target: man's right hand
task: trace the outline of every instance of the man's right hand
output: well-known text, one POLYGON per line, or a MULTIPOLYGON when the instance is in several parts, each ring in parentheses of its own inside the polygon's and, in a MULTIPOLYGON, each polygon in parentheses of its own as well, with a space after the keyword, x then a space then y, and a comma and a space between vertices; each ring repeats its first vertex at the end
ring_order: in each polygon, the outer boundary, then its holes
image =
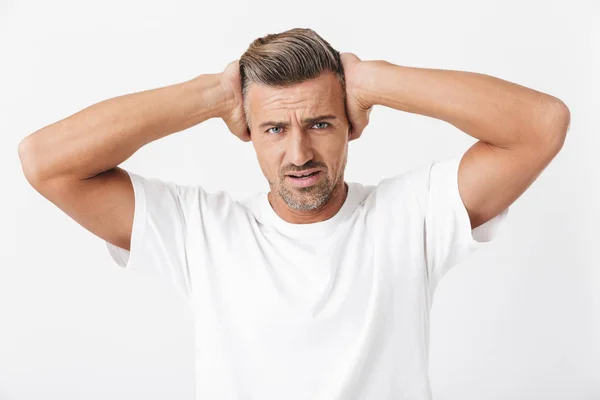
POLYGON ((241 85, 241 77, 239 71, 239 60, 234 60, 228 64, 224 71, 220 74, 221 84, 225 92, 229 106, 227 111, 222 117, 231 132, 244 142, 251 142, 250 132, 246 122, 246 118, 243 108, 241 85))

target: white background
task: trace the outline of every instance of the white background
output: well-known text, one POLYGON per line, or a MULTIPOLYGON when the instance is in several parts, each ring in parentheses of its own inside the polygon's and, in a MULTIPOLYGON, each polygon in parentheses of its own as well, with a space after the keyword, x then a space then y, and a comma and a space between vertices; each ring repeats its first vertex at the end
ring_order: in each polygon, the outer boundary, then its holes
MULTIPOLYGON (((34 399, 194 399, 194 346, 192 314, 165 283, 130 273, 113 263, 102 240, 90 233, 31 188, 23 176, 17 152, 18 143, 30 133, 107 98, 181 82, 200 74, 220 72, 228 62, 240 56, 254 38, 296 27, 312 27, 339 51, 351 51, 363 59, 382 59, 406 66, 463 70, 490 74, 561 98, 571 110, 571 126, 564 148, 538 179, 511 207, 510 218, 497 240, 450 271, 437 289, 432 310, 430 376, 435 400, 526 399, 600 399, 600 262, 598 258, 600 189, 598 99, 600 88, 600 4, 596 1, 497 1, 407 2, 375 0, 353 4, 346 1, 122 1, 48 1, 0 0, 0 247, 0 400, 34 399)), ((120 166, 139 174, 185 184, 199 184, 211 192, 222 188, 238 198, 269 189, 257 163, 253 147, 230 134, 222 120, 212 120, 147 145, 120 166)), ((371 184, 432 161, 453 156, 467 149, 476 140, 446 122, 381 107, 373 110, 370 123, 360 139, 351 142, 346 180, 371 184)))

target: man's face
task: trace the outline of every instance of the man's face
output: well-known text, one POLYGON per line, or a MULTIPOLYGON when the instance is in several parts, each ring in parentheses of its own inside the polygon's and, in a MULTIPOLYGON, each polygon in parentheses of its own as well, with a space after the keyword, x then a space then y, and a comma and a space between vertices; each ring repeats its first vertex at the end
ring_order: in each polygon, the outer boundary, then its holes
POLYGON ((247 96, 251 135, 259 163, 273 193, 279 195, 291 209, 303 211, 311 211, 319 208, 329 200, 334 189, 345 181, 343 177, 347 159, 349 124, 346 114, 342 88, 334 73, 327 72, 314 79, 285 88, 251 84, 247 96), (297 179, 288 175, 300 175, 315 169, 320 171, 312 178, 297 179))

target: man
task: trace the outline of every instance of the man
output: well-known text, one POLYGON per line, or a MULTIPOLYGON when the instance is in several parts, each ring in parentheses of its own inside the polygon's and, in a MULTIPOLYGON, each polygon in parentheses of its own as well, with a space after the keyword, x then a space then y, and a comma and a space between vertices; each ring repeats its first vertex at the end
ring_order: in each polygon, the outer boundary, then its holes
POLYGON ((119 266, 152 273, 170 282, 195 312, 196 323, 197 399, 431 399, 428 371, 429 311, 434 291, 442 276, 461 259, 494 238, 512 203, 529 187, 562 147, 570 120, 569 110, 558 98, 489 76, 467 72, 403 67, 383 61, 362 61, 351 53, 340 54, 311 29, 294 29, 255 40, 239 61, 231 62, 222 73, 201 75, 184 83, 105 100, 31 134, 18 146, 24 174, 35 189, 87 229, 106 241, 110 253, 119 266), (225 192, 209 193, 199 187, 179 185, 125 171, 117 166, 145 144, 215 117, 223 118, 231 132, 244 141, 251 141, 271 191, 236 202, 225 192), (349 141, 360 138, 374 104, 439 118, 480 140, 461 155, 366 186, 343 180, 349 141))

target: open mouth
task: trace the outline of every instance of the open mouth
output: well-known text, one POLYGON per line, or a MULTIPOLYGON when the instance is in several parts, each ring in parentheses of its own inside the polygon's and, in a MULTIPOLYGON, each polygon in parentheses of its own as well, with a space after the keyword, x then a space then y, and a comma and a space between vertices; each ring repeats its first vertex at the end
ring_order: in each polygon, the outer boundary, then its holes
POLYGON ((299 187, 310 187, 315 185, 320 179, 320 175, 321 171, 317 171, 312 173, 301 175, 287 175, 287 178, 292 182, 294 186, 299 187))
POLYGON ((319 173, 321 171, 316 171, 316 172, 304 175, 288 175, 291 177, 298 179, 305 179, 309 177, 313 176, 319 173))

